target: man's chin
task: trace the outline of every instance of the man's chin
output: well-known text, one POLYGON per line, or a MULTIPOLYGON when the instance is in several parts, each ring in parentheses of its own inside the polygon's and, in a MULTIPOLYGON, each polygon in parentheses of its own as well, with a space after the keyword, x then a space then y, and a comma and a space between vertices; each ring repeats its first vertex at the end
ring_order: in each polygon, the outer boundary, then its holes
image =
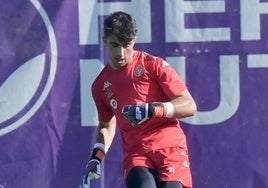
POLYGON ((119 69, 126 66, 127 64, 128 63, 124 63, 118 64, 120 63, 115 63, 111 65, 114 69, 119 69))
POLYGON ((126 63, 122 63, 124 64, 118 64, 118 66, 119 68, 124 67, 128 64, 126 63))
POLYGON ((114 64, 118 67, 123 67, 127 65, 127 62, 125 61, 119 61, 114 64))

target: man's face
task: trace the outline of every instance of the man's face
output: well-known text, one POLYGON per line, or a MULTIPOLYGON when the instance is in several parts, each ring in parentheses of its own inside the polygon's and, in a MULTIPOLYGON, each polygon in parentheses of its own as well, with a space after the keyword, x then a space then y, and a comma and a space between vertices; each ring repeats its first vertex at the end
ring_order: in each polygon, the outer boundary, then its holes
POLYGON ((127 42, 120 42, 116 36, 114 35, 112 35, 104 39, 104 43, 105 43, 108 49, 109 61, 109 63, 113 69, 118 69, 127 65, 132 59, 134 53, 134 49, 133 49, 135 42, 136 39, 131 40, 133 41, 127 42))

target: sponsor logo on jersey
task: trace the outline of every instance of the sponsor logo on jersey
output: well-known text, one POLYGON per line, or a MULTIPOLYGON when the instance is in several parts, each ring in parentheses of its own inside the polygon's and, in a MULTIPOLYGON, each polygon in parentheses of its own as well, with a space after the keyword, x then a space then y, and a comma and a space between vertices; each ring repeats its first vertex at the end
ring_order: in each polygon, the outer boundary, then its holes
POLYGON ((117 101, 115 99, 111 99, 110 102, 110 104, 113 109, 117 109, 117 101))

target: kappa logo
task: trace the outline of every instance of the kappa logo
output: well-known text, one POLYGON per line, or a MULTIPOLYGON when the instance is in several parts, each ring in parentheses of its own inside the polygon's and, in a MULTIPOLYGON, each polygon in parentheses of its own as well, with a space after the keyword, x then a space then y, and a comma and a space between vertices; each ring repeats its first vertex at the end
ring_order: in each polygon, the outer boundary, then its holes
POLYGON ((105 90, 109 88, 112 84, 108 81, 105 81, 103 86, 103 90, 105 90))
POLYGON ((104 83, 103 90, 105 93, 107 98, 108 98, 112 97, 113 93, 110 87, 111 87, 112 84, 108 81, 105 81, 104 83))
MULTIPOLYGON (((7 134, 21 126, 34 115, 41 106, 47 97, 50 91, 54 81, 57 67, 57 45, 54 31, 49 18, 42 6, 37 0, 29 0, 29 6, 27 6, 27 11, 33 10, 37 16, 32 19, 31 24, 26 23, 31 19, 13 15, 17 15, 16 9, 16 5, 12 4, 13 10, 5 10, 10 16, 7 15, 5 19, 8 17, 13 19, 12 23, 0 18, 0 22, 3 27, 1 28, 6 35, 0 35, 0 40, 9 44, 4 47, 0 45, 1 49, 0 60, 0 69, 2 73, 0 75, 0 136, 7 134), (27 37, 27 33, 19 33, 25 31, 25 28, 29 28, 32 23, 38 25, 38 32, 33 36, 33 30, 29 33, 30 37, 27 37), (40 44, 40 37, 47 41, 48 46, 40 44), (15 20, 17 24, 12 24, 15 18, 20 20, 15 20), (8 34, 9 35, 14 37, 7 38, 8 34), (29 46, 17 46, 21 44, 29 46), (19 39, 20 43, 13 38, 19 39), (43 22, 43 26, 39 25, 43 22)), ((17 6, 19 10, 21 10, 21 7, 17 6)))
POLYGON ((167 61, 163 61, 163 67, 170 66, 168 62, 167 61))

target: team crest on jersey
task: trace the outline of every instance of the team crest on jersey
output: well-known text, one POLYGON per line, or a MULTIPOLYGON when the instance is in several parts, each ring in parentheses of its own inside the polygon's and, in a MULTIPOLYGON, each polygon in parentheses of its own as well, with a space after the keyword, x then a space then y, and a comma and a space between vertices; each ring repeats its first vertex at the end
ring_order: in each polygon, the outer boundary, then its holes
POLYGON ((110 104, 113 109, 117 109, 117 101, 115 99, 111 99, 110 102, 110 104))
POLYGON ((144 67, 142 65, 138 65, 135 67, 134 74, 137 78, 138 77, 142 75, 143 75, 144 71, 144 67))

